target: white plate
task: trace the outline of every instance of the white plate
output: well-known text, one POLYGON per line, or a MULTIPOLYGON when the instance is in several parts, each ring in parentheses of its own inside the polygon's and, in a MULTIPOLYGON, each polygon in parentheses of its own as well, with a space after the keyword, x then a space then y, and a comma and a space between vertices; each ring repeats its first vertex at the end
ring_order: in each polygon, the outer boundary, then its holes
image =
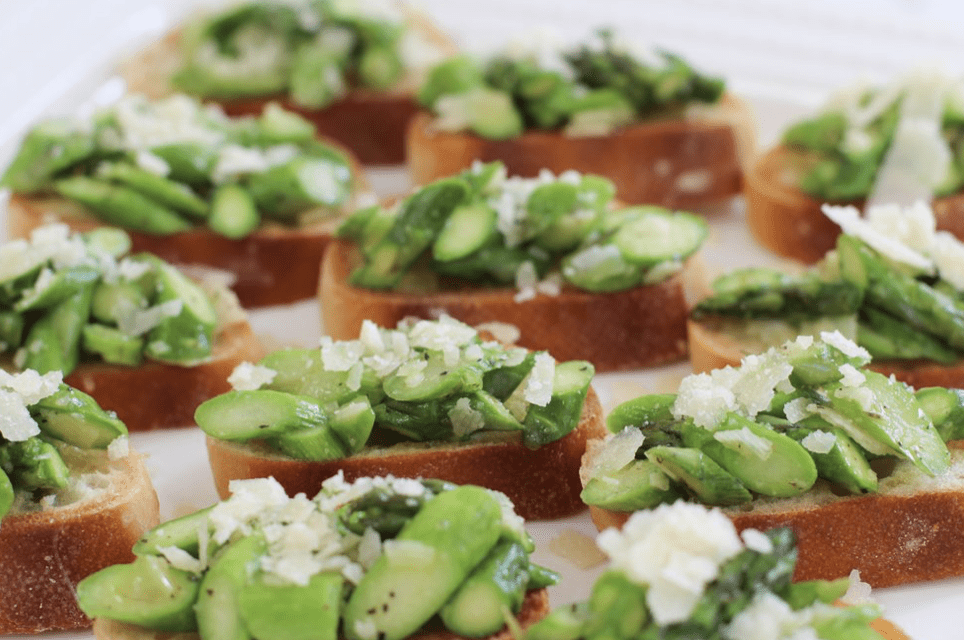
MULTIPOLYGON (((109 60, 132 41, 159 30, 175 14, 183 13, 190 0, 170 0, 136 6, 123 0, 93 0, 79 4, 45 0, 0 6, 0 56, 9 61, 0 72, 0 84, 22 99, 0 105, 0 164, 13 153, 23 128, 43 112, 72 112, 80 101, 111 95, 117 87, 102 89, 109 60)), ((133 446, 149 455, 149 463, 165 519, 212 503, 216 497, 200 433, 195 427, 161 433, 134 434, 133 446)), ((916 639, 964 637, 964 578, 928 584, 876 590, 875 595, 892 619, 916 639)), ((743 265, 773 264, 779 262, 749 240, 743 222, 742 202, 736 200, 733 207, 710 212, 712 232, 703 254, 710 276, 743 265)), ((581 569, 549 550, 550 542, 571 530, 586 536, 596 533, 586 514, 556 522, 530 523, 529 528, 539 545, 536 560, 562 573, 562 584, 550 591, 555 606, 585 598, 600 568, 581 569)), ((814 103, 816 80, 803 91, 787 91, 792 78, 781 76, 782 84, 744 77, 733 82, 756 106, 762 139, 769 143, 785 123, 814 103)), ((319 313, 313 301, 251 313, 252 322, 259 333, 306 346, 316 344, 321 333, 319 313)), ((601 375, 594 384, 607 407, 645 392, 671 391, 689 371, 688 365, 681 364, 638 373, 601 375)), ((761 3, 750 0, 728 0, 727 8, 767 15, 771 21, 805 36, 807 28, 857 29, 860 25, 852 21, 835 22, 825 10, 819 26, 813 18, 831 4, 761 3), (776 6, 797 16, 808 12, 810 22, 782 20, 776 6)), ((696 49, 709 47, 710 39, 740 41, 739 12, 715 8, 733 18, 727 30, 705 31, 707 25, 681 19, 688 3, 665 0, 647 6, 660 6, 649 25, 667 26, 667 34, 685 39, 688 29, 701 28, 696 49)), ((434 2, 455 29, 465 25, 488 26, 491 41, 503 37, 503 12, 486 9, 488 23, 472 12, 473 3, 434 2)), ((604 21, 592 12, 637 6, 620 2, 584 3, 573 0, 561 3, 560 18, 579 28, 604 21)), ((372 173, 373 183, 380 195, 403 192, 408 186, 403 171, 388 169, 372 173)), ((752 64, 746 69, 765 67, 766 57, 730 53, 718 58, 716 68, 725 68, 727 62, 752 64)), ((799 53, 782 34, 761 28, 753 36, 770 38, 772 47, 785 44, 783 54, 799 53)), ((520 19, 513 26, 547 12, 525 9, 513 2, 510 10, 518 9, 520 19)), ((905 27, 910 39, 927 40, 927 32, 916 23, 905 27)), ((90 640, 90 632, 48 634, 44 637, 90 640)), ((891 37, 900 19, 886 25, 891 37)), ((834 60, 825 55, 824 68, 834 67, 834 60)), ((694 5, 706 11, 711 5, 705 0, 694 5)), ((810 71, 820 66, 807 56, 810 71)), ((934 38, 934 46, 954 44, 934 38)))

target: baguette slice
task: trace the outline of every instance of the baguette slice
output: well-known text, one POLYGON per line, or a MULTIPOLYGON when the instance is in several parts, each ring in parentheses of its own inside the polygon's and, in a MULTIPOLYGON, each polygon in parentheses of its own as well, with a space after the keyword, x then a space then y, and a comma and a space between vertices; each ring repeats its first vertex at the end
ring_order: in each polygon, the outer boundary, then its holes
MULTIPOLYGON (((709 321, 697 322, 690 320, 687 324, 689 340, 690 359, 694 372, 706 372, 727 366, 738 366, 743 357, 751 353, 760 353, 768 347, 761 344, 746 344, 726 333, 720 325, 709 321)), ((893 375, 899 380, 917 389, 933 386, 956 388, 964 388, 964 361, 946 365, 923 359, 907 360, 898 360, 874 359, 866 368, 888 375, 893 375)))
POLYGON ((231 480, 273 476, 291 496, 299 492, 314 496, 320 489, 324 480, 342 470, 349 483, 359 477, 386 475, 437 478, 460 484, 473 484, 504 492, 514 504, 517 513, 525 519, 550 519, 564 517, 582 511, 585 507, 580 498, 579 462, 585 450, 587 440, 605 435, 601 404, 591 387, 584 403, 579 425, 565 437, 531 451, 507 435, 470 443, 407 443, 384 447, 370 447, 348 458, 322 462, 297 460, 255 444, 235 443, 207 437, 207 448, 217 491, 223 500, 230 495, 229 484, 231 480))
POLYGON ((143 533, 158 524, 158 501, 142 457, 132 452, 125 458, 112 463, 106 486, 91 495, 69 505, 4 517, 0 527, 0 634, 35 633, 52 629, 72 629, 90 626, 90 621, 77 607, 74 593, 77 583, 86 576, 109 565, 133 561, 131 547, 143 533))
MULTIPOLYGON (((964 527, 964 448, 951 448, 951 467, 937 479, 924 475, 909 462, 899 460, 890 476, 880 478, 878 494, 837 496, 822 479, 806 494, 793 498, 755 498, 751 504, 723 509, 740 531, 749 528, 764 530, 777 527, 791 527, 797 535, 799 556, 794 575, 794 580, 834 579, 848 576, 853 569, 858 569, 863 580, 876 588, 964 575, 964 538, 959 534, 964 527)), ((621 527, 632 514, 590 506, 590 514, 597 528, 621 527)), ((587 468, 599 449, 599 442, 589 442, 582 469, 587 468)))
MULTIPOLYGON (((418 80, 410 76, 393 89, 383 91, 361 88, 351 90, 344 97, 321 109, 310 109, 295 104, 282 94, 236 99, 215 98, 207 99, 220 105, 228 115, 234 117, 260 114, 269 102, 279 103, 284 109, 298 113, 315 124, 319 135, 336 141, 348 148, 365 164, 402 164, 405 160, 405 130, 419 108, 414 96, 418 80)), ((174 30, 120 65, 120 73, 127 83, 128 92, 144 94, 151 98, 159 98, 178 91, 169 81, 184 63, 180 47, 181 31, 174 30)), ((417 30, 422 39, 439 49, 445 56, 454 55, 458 50, 449 37, 443 33, 422 13, 406 8, 405 15, 409 27, 417 30)))
POLYGON ((407 159, 413 184, 424 184, 469 168, 474 161, 504 161, 509 175, 533 177, 545 168, 557 174, 570 169, 605 176, 615 182, 617 197, 629 204, 646 203, 685 208, 721 200, 740 193, 745 158, 753 151, 755 122, 749 106, 732 95, 725 95, 717 109, 704 117, 658 119, 627 127, 606 136, 570 137, 558 131, 531 130, 516 138, 504 141, 489 140, 467 133, 451 133, 435 130, 431 114, 422 113, 412 120, 406 139, 407 159))
MULTIPOLYGON (((233 276, 231 287, 244 307, 257 307, 290 303, 314 296, 318 285, 319 267, 325 249, 340 221, 337 216, 296 227, 291 227, 268 221, 262 223, 256 231, 235 241, 204 227, 168 235, 156 235, 125 229, 132 242, 132 252, 150 252, 177 266, 200 266, 225 272, 233 276)), ((86 206, 60 197, 36 196, 13 193, 7 206, 7 228, 9 238, 27 238, 34 229, 56 221, 66 224, 75 232, 85 232, 105 225, 86 206)), ((360 165, 348 154, 356 176, 355 193, 367 189, 367 182, 361 175, 360 165)))
POLYGON ((94 397, 100 405, 115 412, 131 431, 143 431, 188 426, 194 423, 194 412, 199 404, 210 398, 232 390, 227 378, 236 366, 244 362, 257 361, 265 355, 264 349, 247 321, 235 321, 220 329, 217 334, 210 358, 202 363, 188 367, 149 361, 135 367, 98 363, 81 364, 65 379, 66 383, 94 397))
MULTIPOLYGON (((808 165, 806 156, 779 145, 758 158, 745 177, 744 192, 747 204, 747 223, 755 239, 775 254, 811 264, 822 258, 829 250, 834 248, 840 228, 821 213, 821 207, 824 202, 807 195, 796 186, 808 165)), ((959 238, 964 239, 964 193, 935 199, 932 204, 938 229, 949 231, 959 238)), ((831 203, 863 207, 864 200, 831 203)))
POLYGON ((679 360, 687 353, 685 322, 688 312, 686 291, 701 275, 699 262, 690 258, 682 272, 661 283, 610 293, 593 293, 565 286, 559 295, 540 295, 522 302, 515 301, 518 290, 507 288, 464 288, 421 294, 365 289, 349 285, 349 276, 361 258, 351 242, 335 240, 324 257, 319 295, 325 332, 336 340, 358 337, 363 320, 367 319, 381 326, 392 327, 405 317, 436 318, 443 312, 474 327, 491 321, 515 325, 521 333, 518 344, 532 350, 547 350, 559 361, 588 359, 601 372, 642 368, 679 360))
MULTIPOLYGON (((134 625, 106 619, 95 619, 93 628, 94 636, 100 640, 199 640, 198 634, 193 632, 170 633, 151 630, 134 625)), ((532 624, 543 618, 550 611, 546 589, 529 591, 526 595, 519 613, 516 618, 521 628, 526 629, 532 624)), ((426 628, 411 636, 408 640, 458 640, 463 637, 446 630, 435 628, 426 628)), ((486 637, 482 640, 512 640, 515 636, 507 627, 499 632, 486 637)))

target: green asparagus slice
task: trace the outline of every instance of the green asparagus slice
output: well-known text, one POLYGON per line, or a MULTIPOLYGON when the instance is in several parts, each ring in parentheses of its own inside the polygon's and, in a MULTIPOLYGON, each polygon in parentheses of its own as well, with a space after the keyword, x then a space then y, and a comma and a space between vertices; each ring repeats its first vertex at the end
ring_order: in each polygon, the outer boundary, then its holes
POLYGON ((166 316, 149 332, 145 353, 151 359, 179 364, 193 364, 210 356, 214 330, 217 320, 215 308, 205 292, 195 283, 171 265, 159 262, 156 269, 157 279, 157 293, 155 304, 173 304, 180 301, 180 311, 175 315, 166 316))
MULTIPOLYGON (((208 522, 208 517, 213 507, 209 507, 163 523, 143 535, 133 547, 133 554, 140 556, 160 555, 159 548, 164 547, 177 547, 197 557, 199 546, 199 533, 202 526, 211 528, 208 522)), ((215 543, 209 542, 212 547, 215 543)))
POLYGON ((23 142, 18 153, 0 179, 0 186, 7 187, 16 192, 33 193, 44 189, 52 179, 95 154, 97 149, 93 137, 86 133, 78 130, 66 120, 52 120, 40 124, 29 132, 23 142))
POLYGON ((83 449, 104 449, 118 437, 127 434, 127 427, 116 416, 113 412, 106 411, 90 396, 76 389, 62 383, 55 393, 40 400, 30 407, 30 411, 43 433, 83 449))
POLYGON ((353 454, 362 450, 366 444, 374 426, 375 418, 375 413, 368 398, 363 394, 351 401, 344 404, 334 411, 330 418, 329 427, 347 448, 347 454, 353 454))
POLYGON ((833 436, 834 440, 832 448, 826 452, 808 450, 816 465, 819 476, 843 487, 853 494, 876 492, 878 485, 877 475, 871 467, 864 453, 854 441, 841 429, 834 427, 818 416, 811 416, 801 423, 802 427, 795 428, 791 427, 786 430, 787 435, 804 445, 803 440, 814 433, 818 429, 833 436))
POLYGON ((568 361, 556 364, 553 384, 552 399, 544 406, 530 405, 523 421, 524 427, 523 444, 530 448, 535 448, 562 438, 573 430, 580 423, 582 407, 595 371, 590 363, 583 361, 568 361))
POLYGON ((169 166, 169 178, 198 189, 210 187, 211 177, 219 157, 216 149, 197 143, 175 143, 153 147, 151 152, 162 160, 169 166))
POLYGON ((463 486, 434 496, 405 526, 391 544, 370 568, 348 600, 344 613, 344 633, 351 640, 360 640, 359 625, 374 624, 377 633, 385 640, 400 640, 412 634, 437 612, 469 574, 497 543, 501 528, 501 512, 498 502, 487 490, 472 486, 463 486))
POLYGON ((205 219, 210 211, 207 202, 183 184, 132 165, 122 162, 101 164, 97 170, 97 175, 101 178, 120 183, 137 191, 146 197, 181 214, 197 219, 205 219))
POLYGON ((217 188, 212 197, 210 213, 207 223, 212 230, 226 237, 233 239, 239 239, 253 232, 260 223, 261 219, 254 201, 249 192, 237 184, 224 184, 217 188))
POLYGON ((153 629, 170 632, 193 631, 197 629, 193 604, 199 596, 199 582, 193 574, 172 567, 166 559, 160 556, 150 555, 136 558, 133 563, 110 566, 81 581, 77 587, 77 600, 81 610, 91 618, 103 617, 153 629))
POLYGON ((613 433, 618 433, 628 426, 634 426, 640 428, 645 433, 649 427, 675 422, 672 410, 677 394, 647 394, 622 403, 613 409, 606 418, 607 429, 613 433))
POLYGON ((457 177, 434 183, 416 193, 404 201, 391 229, 378 243, 372 246, 368 263, 354 272, 351 277, 352 283, 358 286, 377 288, 391 287, 398 283, 404 273, 433 241, 442 228, 447 218, 464 199, 469 191, 466 183, 457 177))
POLYGON ((497 234, 496 223, 497 215, 495 210, 484 202, 458 206, 446 220, 432 247, 432 255, 435 260, 448 261, 464 258, 486 245, 497 234))
POLYGON ((327 425, 328 416, 323 403, 314 398, 266 389, 250 391, 231 391, 203 402, 195 411, 195 419, 199 427, 210 436, 224 440, 239 441, 266 437, 292 431, 327 425))
POLYGON ((245 628, 258 640, 337 640, 343 587, 343 579, 340 573, 329 571, 313 575, 306 586, 298 585, 277 585, 266 582, 262 573, 256 573, 238 592, 238 608, 245 628))
POLYGON ((106 324, 117 324, 120 318, 127 317, 136 310, 142 310, 148 307, 149 300, 142 286, 135 282, 127 281, 108 282, 100 281, 95 288, 92 299, 91 314, 93 318, 106 324))
POLYGON ((360 81, 365 86, 381 90, 386 90, 394 86, 403 75, 403 63, 395 48, 387 46, 375 46, 365 50, 360 57, 357 68, 360 81))
POLYGON ((729 413, 716 431, 710 431, 690 423, 683 423, 681 432, 685 446, 700 450, 740 481, 746 488, 760 494, 778 497, 792 497, 805 492, 812 487, 817 478, 817 471, 814 463, 808 452, 798 443, 792 439, 752 420, 734 413, 729 413))
POLYGON ((746 503, 752 501, 752 495, 736 477, 718 464, 710 457, 698 449, 682 447, 656 446, 648 449, 645 454, 648 459, 671 478, 685 485, 702 504, 728 506, 746 503))
POLYGON ((420 104, 428 108, 433 108, 439 97, 443 95, 458 94, 483 84, 484 78, 481 68, 465 53, 448 58, 431 69, 426 79, 418 91, 417 98, 420 104))
POLYGON ((594 584, 589 598, 587 618, 583 631, 584 636, 588 638, 636 638, 650 618, 645 603, 646 587, 634 582, 621 572, 615 571, 606 571, 594 584))
MULTIPOLYGON (((42 282, 39 278, 32 288, 25 290, 22 297, 13 306, 14 311, 22 313, 34 310, 47 309, 59 304, 98 281, 101 276, 100 270, 92 265, 78 265, 54 271, 49 280, 42 282)), ((47 272, 41 271, 41 279, 47 272)))
POLYGON ((862 372, 866 379, 863 386, 870 393, 851 394, 846 386, 832 391, 829 396, 829 407, 819 409, 818 414, 830 423, 843 429, 859 444, 872 453, 881 453, 881 447, 887 452, 909 460, 922 471, 932 476, 940 474, 949 466, 949 452, 937 431, 930 422, 921 425, 920 409, 915 400, 913 393, 907 385, 870 370, 862 372))
POLYGON ((905 359, 923 358, 945 364, 952 364, 960 358, 959 353, 943 344, 937 337, 917 330, 889 314, 872 307, 866 307, 861 310, 861 320, 858 326, 857 342, 869 351, 875 360, 888 358, 905 359))
POLYGON ((349 453, 345 445, 327 423, 306 428, 289 428, 270 438, 271 442, 284 454, 296 459, 320 461, 334 460, 346 457, 349 453))
POLYGON ((964 439, 964 390, 939 387, 929 387, 917 390, 914 395, 927 416, 933 423, 941 437, 946 442, 964 439))
POLYGON ((304 142, 313 138, 316 130, 314 124, 297 113, 286 110, 275 102, 271 102, 265 107, 260 116, 256 119, 259 135, 258 142, 263 145, 304 142))
POLYGON ((12 506, 15 496, 12 482, 6 472, 0 467, 0 521, 9 512, 12 506))
POLYGON ((653 508, 665 502, 672 502, 681 495, 671 483, 670 480, 657 463, 649 460, 635 460, 627 466, 603 477, 590 478, 580 495, 583 502, 589 505, 622 511, 632 511, 653 508))
POLYGON ((192 229, 192 224, 171 209, 155 201, 128 187, 110 184, 96 179, 83 176, 75 176, 54 182, 53 188, 56 192, 65 197, 79 202, 89 207, 106 222, 146 233, 164 235, 192 229))
POLYGON ((239 596, 250 576, 254 573, 259 557, 266 552, 266 544, 262 535, 251 535, 240 539, 227 546, 213 562, 200 582, 194 609, 196 616, 198 633, 207 640, 251 640, 252 636, 245 626, 239 601, 239 596))
POLYGON ((24 319, 22 315, 11 311, 0 311, 0 352, 13 349, 21 343, 24 329, 24 319))
POLYGON ((505 626, 506 614, 519 612, 529 580, 529 556, 520 544, 510 541, 500 541, 473 570, 439 612, 441 618, 447 629, 465 637, 481 637, 493 634, 505 626))
POLYGON ((248 180, 248 190, 262 215, 290 223, 295 222, 299 213, 313 207, 335 207, 344 202, 350 192, 352 176, 349 168, 342 158, 332 152, 315 157, 298 157, 286 163, 274 166, 263 172, 251 175, 248 180))
POLYGON ((683 260, 699 249, 708 234, 709 229, 705 220, 694 215, 680 212, 674 213, 650 209, 639 215, 626 218, 614 234, 613 242, 619 249, 623 257, 631 263, 647 267, 669 260, 683 260))
POLYGON ((28 491, 61 489, 67 486, 70 472, 56 446, 38 437, 32 437, 22 441, 6 442, 0 447, 2 466, 10 470, 11 477, 19 489, 28 491))
POLYGON ((347 384, 349 371, 330 371, 325 369, 320 349, 284 349, 271 353, 258 363, 276 372, 274 379, 265 385, 265 389, 288 392, 292 394, 313 397, 323 402, 335 402, 341 404, 354 398, 359 393, 363 393, 376 403, 381 397, 379 380, 373 371, 367 368, 363 373, 359 389, 350 389, 347 384))
POLYGON ((93 293, 94 285, 87 285, 70 297, 50 309, 34 323, 27 335, 22 348, 25 355, 23 368, 36 370, 41 374, 57 370, 69 374, 78 365, 82 331, 88 317, 93 293))

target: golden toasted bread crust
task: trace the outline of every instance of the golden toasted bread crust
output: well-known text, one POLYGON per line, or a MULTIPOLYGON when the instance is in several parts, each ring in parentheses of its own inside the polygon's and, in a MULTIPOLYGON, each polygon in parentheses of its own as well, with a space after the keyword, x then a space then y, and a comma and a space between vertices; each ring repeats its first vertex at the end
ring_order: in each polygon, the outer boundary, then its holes
POLYGON ((521 302, 516 301, 517 290, 506 288, 469 288, 421 294, 363 289, 349 284, 349 276, 359 256, 351 243, 337 239, 325 255, 319 294, 325 333, 335 339, 352 339, 358 336, 363 321, 367 319, 381 326, 392 327, 406 317, 436 318, 443 312, 470 325, 497 322, 512 324, 522 332, 517 344, 533 350, 547 350, 559 361, 582 359, 591 361, 599 372, 644 368, 682 359, 687 352, 685 323, 688 312, 686 285, 695 272, 688 261, 684 271, 661 283, 610 293, 592 293, 565 286, 559 295, 539 295, 521 302))
POLYGON ((672 118, 641 122, 605 136, 569 137, 558 131, 529 130, 518 137, 504 141, 489 140, 469 133, 436 131, 431 115, 423 112, 411 121, 406 140, 408 166, 414 184, 424 184, 466 170, 475 161, 503 160, 510 175, 533 177, 545 168, 557 173, 572 169, 584 173, 600 174, 614 180, 619 198, 628 204, 647 203, 684 208, 729 198, 741 191, 744 156, 748 157, 753 145, 755 122, 749 107, 737 98, 726 94, 720 104, 718 119, 672 118))
POLYGON ((605 433, 601 406, 595 393, 590 387, 578 427, 561 439, 533 450, 524 447, 518 440, 493 439, 485 442, 459 443, 413 443, 382 447, 372 447, 348 458, 323 462, 297 460, 251 444, 233 443, 208 437, 207 446, 216 488, 222 499, 230 495, 228 487, 231 480, 272 476, 284 486, 289 495, 300 493, 315 495, 320 489, 323 481, 341 470, 349 482, 359 477, 391 474, 398 477, 438 478, 461 484, 474 484, 498 490, 509 496, 520 516, 529 519, 552 519, 574 514, 586 508, 580 499, 579 462, 585 449, 587 439, 602 437, 605 433))
MULTIPOLYGON (((754 352, 708 322, 700 322, 688 321, 687 325, 689 340, 690 359, 694 372, 706 372, 726 366, 738 366, 743 357, 754 352)), ((881 360, 873 360, 868 368, 886 375, 893 375, 899 380, 915 388, 934 386, 957 388, 964 388, 964 360, 950 365, 945 365, 926 360, 881 360)))
MULTIPOLYGON (((817 262, 834 246, 841 229, 821 212, 823 202, 808 195, 796 187, 809 162, 805 156, 782 146, 778 146, 759 157, 745 176, 744 194, 747 204, 747 223, 755 239, 775 254, 808 263, 817 262)), ((932 204, 938 229, 949 231, 959 238, 964 238, 964 193, 935 199, 932 204)), ((852 205, 863 208, 863 199, 830 203, 838 205, 852 205)))
MULTIPOLYGON (((266 105, 273 102, 308 119, 316 126, 318 135, 338 142, 351 150, 363 164, 402 164, 405 160, 405 133, 409 122, 420 108, 414 98, 415 78, 407 78, 398 87, 384 91, 353 89, 340 99, 321 109, 306 108, 295 104, 284 94, 247 98, 212 98, 207 101, 219 104, 229 116, 259 115, 266 105)), ((129 92, 144 94, 152 98, 159 98, 176 92, 169 79, 184 64, 180 47, 181 33, 176 29, 120 65, 120 72, 127 82, 129 92)), ((458 51, 450 38, 442 32, 422 13, 403 7, 409 27, 417 30, 422 37, 448 55, 453 55, 458 51)))
MULTIPOLYGON (((199 640, 198 634, 193 632, 173 633, 149 630, 138 626, 106 619, 95 619, 93 627, 94 635, 99 640, 199 640)), ((546 616, 550 612, 547 589, 539 589, 527 592, 520 611, 516 618, 521 628, 526 629, 546 616)), ((430 629, 426 628, 411 636, 407 640, 462 640, 463 637, 443 629, 430 629)), ((514 636, 507 627, 502 630, 479 640, 513 640, 514 636)), ((892 640, 901 640, 896 637, 892 640)))
POLYGON ((246 320, 227 325, 216 335, 211 357, 202 363, 188 367, 147 361, 136 367, 97 363, 81 364, 65 379, 66 383, 94 397, 103 408, 115 411, 130 431, 142 431, 194 425, 194 411, 203 401, 232 390, 227 379, 235 367, 245 361, 252 362, 260 360, 266 353, 246 320))
POLYGON ((0 634, 21 633, 38 633, 45 630, 89 627, 91 622, 78 608, 74 594, 77 582, 105 566, 133 561, 132 546, 143 533, 158 524, 158 500, 141 456, 132 453, 126 459, 116 462, 108 486, 96 495, 70 505, 5 517, 0 524, 0 634))

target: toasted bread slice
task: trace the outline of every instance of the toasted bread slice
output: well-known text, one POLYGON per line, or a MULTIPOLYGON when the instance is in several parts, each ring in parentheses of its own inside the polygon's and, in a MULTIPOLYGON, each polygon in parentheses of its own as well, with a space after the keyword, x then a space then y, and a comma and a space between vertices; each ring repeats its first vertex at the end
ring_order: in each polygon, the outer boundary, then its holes
POLYGON ((629 204, 646 203, 685 208, 724 199, 740 193, 745 159, 752 153, 755 127, 753 115, 745 102, 726 94, 716 109, 699 116, 658 119, 626 127, 606 136, 570 137, 559 131, 529 130, 519 137, 503 141, 489 140, 469 133, 436 131, 430 114, 424 112, 412 120, 406 140, 407 160, 413 184, 424 184, 466 169, 475 161, 503 160, 510 175, 534 177, 544 168, 557 174, 567 170, 603 175, 615 183, 617 197, 629 204))
MULTIPOLYGON (((927 477, 907 461, 897 462, 891 475, 881 477, 877 494, 836 495, 828 483, 821 480, 808 492, 795 498, 755 498, 752 503, 724 509, 739 530, 750 528, 765 530, 776 527, 791 527, 797 536, 799 557, 794 575, 795 580, 834 579, 848 576, 853 569, 858 569, 863 580, 876 588, 964 575, 964 539, 959 535, 964 523, 964 449, 952 448, 950 469, 938 478, 927 477)), ((621 527, 632 514, 590 506, 590 514, 597 528, 621 527)), ((589 442, 582 466, 586 469, 598 451, 599 442, 589 442)))
POLYGON ((347 458, 322 462, 297 460, 275 452, 262 445, 230 442, 207 437, 207 446, 216 488, 222 499, 230 495, 228 487, 231 480, 273 476, 292 496, 299 492, 314 496, 320 489, 324 480, 342 470, 347 481, 366 476, 380 475, 437 478, 460 484, 473 484, 504 492, 515 505, 516 512, 525 519, 552 519, 574 514, 586 508, 580 498, 579 463, 589 439, 602 437, 606 434, 600 402, 591 387, 584 403, 579 425, 565 437, 536 449, 523 447, 517 434, 495 434, 484 440, 462 443, 414 442, 383 447, 373 446, 347 458))
MULTIPOLYGON (((747 204, 747 222, 755 239, 775 254, 810 264, 820 260, 835 244, 841 229, 821 212, 824 202, 805 193, 796 186, 810 162, 806 156, 779 145, 758 158, 745 176, 744 194, 747 204)), ((964 238, 964 193, 935 199, 932 204, 938 229, 949 231, 959 238, 964 238)), ((863 207, 863 200, 833 203, 863 207)))
MULTIPOLYGON (((760 353, 770 345, 743 343, 725 331, 720 324, 715 324, 711 321, 695 322, 691 320, 687 324, 691 365, 695 372, 706 372, 727 366, 738 366, 743 357, 751 353, 760 353)), ((956 388, 964 387, 964 362, 945 365, 932 361, 920 359, 910 360, 897 360, 875 359, 867 368, 888 375, 893 375, 899 380, 917 389, 932 386, 956 388)))
MULTIPOLYGON (((394 88, 384 91, 359 88, 349 91, 344 97, 321 109, 305 108, 295 104, 282 94, 251 98, 222 99, 214 98, 208 100, 220 105, 229 116, 259 115, 268 103, 275 102, 287 110, 298 113, 315 124, 319 135, 337 141, 348 148, 365 164, 402 164, 405 160, 405 134, 408 124, 419 108, 414 96, 419 80, 415 75, 410 75, 394 88)), ((177 92, 169 80, 184 63, 180 47, 181 33, 176 29, 121 64, 120 73, 127 83, 129 92, 144 94, 152 98, 158 98, 177 92)), ((405 16, 409 27, 418 31, 420 37, 447 56, 457 53, 454 43, 420 12, 405 7, 405 16)))
MULTIPOLYGON (((172 633, 156 631, 121 622, 105 619, 96 619, 93 628, 95 637, 101 640, 199 640, 198 634, 191 632, 172 633)), ((547 615, 550 609, 546 589, 531 590, 526 594, 522 607, 516 619, 523 630, 547 615)), ((410 640, 458 640, 463 637, 444 629, 426 628, 408 638, 410 640)), ((515 637, 510 629, 505 628, 499 632, 486 637, 481 640, 511 640, 515 637)), ((898 636, 893 640, 899 640, 898 636)))
POLYGON ((679 360, 687 353, 685 326, 688 309, 686 294, 691 282, 701 276, 698 262, 690 258, 682 272, 660 283, 611 293, 593 293, 565 286, 558 295, 538 295, 525 301, 515 301, 519 291, 508 288, 464 288, 424 293, 382 291, 353 287, 348 278, 361 256, 350 242, 339 240, 332 243, 324 258, 319 294, 325 333, 336 340, 357 337, 364 319, 391 328, 405 317, 436 318, 443 312, 470 325, 497 322, 512 324, 520 330, 518 344, 532 350, 547 350, 559 361, 588 359, 600 372, 643 368, 679 360))
POLYGON ((77 607, 74 593, 77 583, 86 576, 109 565, 133 561, 131 547, 143 533, 158 524, 158 501, 142 457, 133 452, 123 459, 110 463, 107 475, 90 476, 88 493, 66 506, 46 507, 42 510, 6 515, 0 524, 0 598, 0 634, 21 633, 36 633, 47 630, 89 627, 91 622, 77 607))

